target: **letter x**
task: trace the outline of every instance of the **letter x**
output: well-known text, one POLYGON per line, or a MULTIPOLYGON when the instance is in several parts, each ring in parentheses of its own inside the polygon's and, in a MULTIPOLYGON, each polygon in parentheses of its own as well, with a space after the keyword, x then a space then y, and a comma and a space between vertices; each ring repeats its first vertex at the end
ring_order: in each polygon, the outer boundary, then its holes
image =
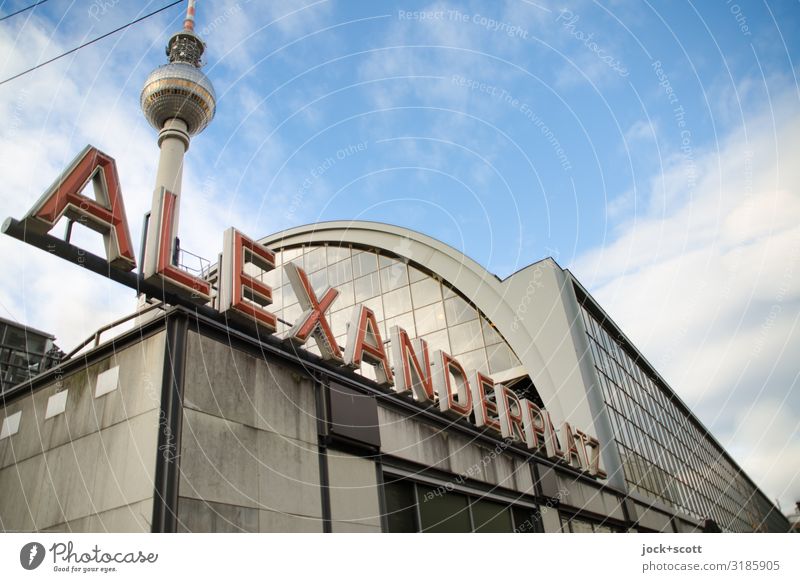
POLYGON ((321 299, 317 298, 316 294, 309 281, 307 275, 303 269, 292 263, 287 263, 284 268, 294 292, 304 312, 287 333, 287 338, 299 345, 305 344, 309 337, 313 335, 324 359, 342 361, 342 355, 326 318, 325 314, 339 294, 338 290, 331 288, 326 289, 321 299))

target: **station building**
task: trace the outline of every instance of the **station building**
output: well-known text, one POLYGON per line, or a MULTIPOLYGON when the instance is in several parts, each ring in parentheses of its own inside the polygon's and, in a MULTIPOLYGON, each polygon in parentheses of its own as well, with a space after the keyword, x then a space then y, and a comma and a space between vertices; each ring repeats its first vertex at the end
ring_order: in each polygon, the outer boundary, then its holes
MULTIPOLYGON (((259 241, 273 251, 275 268, 250 269, 251 277, 272 288, 271 311, 277 316, 275 334, 204 308, 159 304, 138 318, 136 327, 5 392, 0 417, 0 525, 6 531, 478 532, 773 531, 790 529, 786 518, 758 488, 646 360, 570 272, 549 257, 501 280, 455 249, 412 230, 369 222, 333 222, 292 229, 259 241), (338 291, 323 313, 336 343, 346 353, 354 312, 364 306, 373 314, 395 383, 387 383, 379 359, 366 357, 358 368, 323 358, 325 337, 318 332, 301 345, 287 339, 305 312, 302 294, 289 278, 300 267, 315 296, 323 298, 328 287, 338 291), (421 342, 425 340, 429 359, 451 356, 438 392, 429 401, 413 390, 400 391, 403 361, 424 367, 421 342), (513 421, 519 402, 544 413, 551 423, 539 433, 548 446, 530 447, 522 433, 530 427, 513 421), (465 382, 474 394, 478 371, 491 382, 466 415, 441 410, 442 385, 463 405, 465 382), (405 352, 393 351, 398 329, 410 340, 405 352), (507 390, 505 419, 492 384, 507 390)), ((440 359, 431 364, 432 374, 442 373, 440 359)), ((215 287, 221 275, 216 269, 208 277, 215 287)))
POLYGON ((190 141, 213 120, 217 101, 211 81, 200 71, 205 45, 194 31, 195 1, 189 0, 184 25, 167 43, 169 62, 150 73, 141 94, 142 111, 158 133, 159 163, 139 261, 135 256, 114 159, 87 145, 22 220, 6 219, 3 233, 135 289, 142 299, 132 328, 102 342, 105 325, 85 347, 47 365, 31 368, 0 393, 0 526, 3 531, 96 532, 604 532, 789 531, 789 522, 713 437, 573 275, 548 257, 502 280, 460 252, 423 234, 391 225, 362 222, 323 223, 292 229, 255 242, 232 228, 225 231, 223 251, 215 267, 195 274, 182 267, 178 222, 184 157, 190 141), (71 224, 86 225, 104 235, 104 259, 70 243, 71 224), (48 234, 63 218, 69 221, 64 240, 48 234))

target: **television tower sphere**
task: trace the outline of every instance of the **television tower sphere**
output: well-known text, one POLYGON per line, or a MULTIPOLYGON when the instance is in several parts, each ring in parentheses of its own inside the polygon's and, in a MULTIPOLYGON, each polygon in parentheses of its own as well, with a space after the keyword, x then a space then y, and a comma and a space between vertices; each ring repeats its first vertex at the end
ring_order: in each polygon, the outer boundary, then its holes
POLYGON ((200 69, 202 65, 201 58, 205 48, 203 41, 193 31, 193 21, 186 20, 185 29, 173 35, 169 40, 166 51, 170 62, 155 69, 146 80, 140 98, 141 107, 150 124, 160 132, 169 120, 178 118, 186 124, 188 136, 193 136, 204 130, 214 117, 216 106, 215 92, 210 81, 200 69))

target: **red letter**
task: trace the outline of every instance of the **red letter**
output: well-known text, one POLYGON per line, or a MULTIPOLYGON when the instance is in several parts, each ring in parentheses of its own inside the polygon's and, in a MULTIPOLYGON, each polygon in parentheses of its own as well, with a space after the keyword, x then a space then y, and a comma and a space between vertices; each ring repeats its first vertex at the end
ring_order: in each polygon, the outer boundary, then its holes
POLYGON ((516 394, 501 384, 497 384, 494 388, 495 397, 501 428, 501 433, 504 438, 510 439, 522 442, 526 442, 525 434, 523 426, 523 406, 516 394))
POLYGON ((395 389, 397 393, 402 394, 413 390, 414 398, 419 401, 429 402, 434 400, 434 393, 429 354, 427 343, 422 339, 410 340, 407 332, 398 326, 393 326, 390 331, 391 340, 391 349, 395 365, 396 379, 395 389))
POLYGON ((578 430, 575 430, 576 434, 582 441, 584 446, 585 456, 587 460, 588 473, 598 478, 605 479, 607 476, 606 472, 600 468, 600 444, 597 439, 578 430))
POLYGON ((211 284, 204 279, 195 276, 175 266, 172 261, 174 249, 173 219, 177 197, 171 192, 162 189, 161 203, 160 224, 149 224, 148 229, 158 229, 158 241, 157 252, 154 265, 145 260, 145 276, 148 281, 163 286, 169 290, 179 293, 189 291, 191 299, 202 304, 208 303, 211 299, 211 284), (154 272, 148 272, 152 268, 154 272))
POLYGON ((476 371, 471 384, 473 405, 476 426, 481 427, 485 426, 497 432, 502 434, 502 429, 500 423, 497 418, 498 414, 498 409, 496 404, 488 399, 486 395, 494 393, 495 387, 494 381, 489 377, 481 373, 476 371))
POLYGON ((327 311, 338 295, 338 290, 329 287, 322 293, 322 298, 318 299, 312 287, 304 270, 293 263, 287 263, 284 268, 294 292, 304 312, 285 336, 297 345, 304 345, 308 339, 313 335, 324 359, 342 361, 342 355, 325 315, 327 311))
MULTIPOLYGON (((585 451, 583 456, 577 445, 581 441, 576 442, 577 438, 568 422, 564 422, 561 429, 562 445, 564 448, 564 459, 567 463, 580 470, 584 470, 588 465, 584 461, 585 451)), ((582 441, 581 443, 581 450, 583 450, 582 441)))
POLYGON ((459 416, 468 417, 472 410, 472 397, 467 375, 462 365, 450 355, 441 350, 437 350, 434 355, 435 367, 434 382, 439 399, 440 411, 445 412, 452 412, 459 416), (454 391, 451 380, 451 375, 455 378, 456 386, 454 391))
POLYGON ((274 253, 262 245, 248 238, 233 228, 225 230, 219 290, 219 313, 235 314, 255 323, 270 334, 275 332, 277 323, 276 315, 262 308, 272 303, 272 288, 244 272, 245 265, 249 263, 264 271, 272 270, 275 266, 274 253))
POLYGON ((526 436, 526 445, 530 449, 544 453, 545 457, 552 458, 556 456, 556 450, 555 435, 551 429, 552 425, 548 412, 541 409, 535 404, 526 399, 523 399, 523 418, 526 436))
POLYGON ((134 270, 136 264, 115 163, 113 159, 91 146, 87 146, 37 202, 24 219, 26 227, 39 234, 47 234, 64 215, 102 234, 104 239, 107 260, 113 267, 126 271, 134 270), (96 200, 92 200, 80 193, 91 179, 96 200))
POLYGON ((376 318, 372 310, 360 304, 353 311, 347 334, 347 345, 345 350, 344 359, 345 364, 354 368, 359 368, 363 360, 374 366, 378 383, 392 385, 394 382, 387 355, 385 351, 376 318))

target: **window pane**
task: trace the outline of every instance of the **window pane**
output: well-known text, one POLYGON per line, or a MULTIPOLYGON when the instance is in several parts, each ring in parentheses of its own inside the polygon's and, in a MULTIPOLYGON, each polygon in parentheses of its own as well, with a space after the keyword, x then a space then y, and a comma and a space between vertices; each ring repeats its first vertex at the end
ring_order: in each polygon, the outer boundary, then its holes
POLYGON ((513 506, 512 511, 514 522, 514 533, 533 533, 542 532, 541 517, 538 510, 531 509, 525 507, 513 506))
POLYGON ((412 298, 415 308, 424 306, 441 301, 441 290, 439 282, 430 278, 411 284, 411 290, 412 298))
POLYGON ((445 308, 448 325, 458 324, 477 319, 477 314, 476 310, 460 297, 456 296, 445 300, 445 308))
POLYGON ((377 263, 377 258, 375 254, 370 252, 359 252, 353 254, 352 260, 353 262, 353 272, 355 277, 362 276, 377 271, 378 268, 377 263))
POLYGON ((352 266, 351 261, 347 259, 334 264, 328 267, 329 283, 331 286, 336 287, 341 284, 349 281, 353 278, 352 273, 352 266))
POLYGON ((593 533, 593 528, 591 523, 581 520, 574 518, 570 519, 571 528, 573 533, 593 533))
POLYGON ((411 311, 411 299, 409 289, 408 287, 403 287, 384 294, 384 309, 386 317, 393 317, 411 311))
POLYGON ((305 266, 307 272, 312 273, 326 266, 326 257, 325 253, 326 251, 324 247, 320 247, 312 250, 307 253, 304 258, 305 266))
POLYGON ((366 276, 354 280, 355 290, 355 302, 360 303, 367 299, 374 297, 380 294, 379 278, 377 273, 374 272, 366 276))
POLYGON ((349 247, 330 246, 327 248, 328 264, 332 264, 350 257, 350 251, 349 247))
POLYGON ((471 531, 469 510, 467 497, 458 493, 446 492, 444 488, 436 489, 418 484, 421 521, 421 530, 429 532, 457 533, 471 531))
POLYGON ((482 326, 485 344, 488 346, 503 342, 502 338, 493 325, 485 319, 481 319, 482 326))
POLYGON ((451 347, 455 355, 477 349, 482 347, 482 336, 479 322, 477 320, 450 327, 449 331, 451 347))
POLYGON ((437 330, 444 329, 446 325, 443 305, 439 302, 432 305, 417 309, 414 312, 418 334, 423 335, 437 330))
POLYGON ((384 488, 386 504, 388 532, 395 533, 418 532, 416 522, 416 507, 412 482, 399 480, 393 480, 393 477, 385 476, 386 481, 384 488))
POLYGON ((482 500, 473 500, 471 507, 472 508, 475 531, 483 533, 510 533, 514 531, 510 510, 506 507, 498 503, 482 500))
POLYGON ((388 291, 404 286, 408 284, 408 275, 406 265, 402 263, 395 263, 392 265, 380 270, 380 274, 383 291, 385 293, 388 291))

